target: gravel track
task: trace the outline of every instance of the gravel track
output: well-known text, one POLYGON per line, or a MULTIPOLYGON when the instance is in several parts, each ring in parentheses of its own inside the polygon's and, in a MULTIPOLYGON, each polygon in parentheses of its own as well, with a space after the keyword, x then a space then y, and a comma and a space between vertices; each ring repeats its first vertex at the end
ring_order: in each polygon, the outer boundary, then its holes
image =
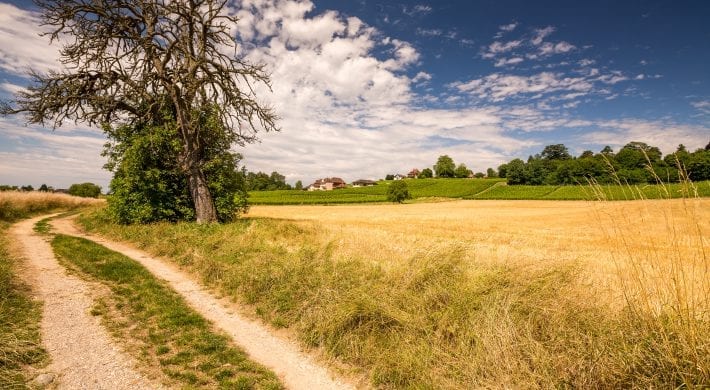
POLYGON ((337 378, 325 368, 315 362, 313 358, 303 351, 294 343, 276 335, 265 326, 238 314, 238 309, 227 299, 216 298, 206 289, 174 265, 154 257, 129 245, 112 241, 80 231, 69 217, 51 221, 55 230, 60 233, 89 239, 139 262, 157 277, 164 280, 177 292, 182 296, 191 307, 234 339, 236 344, 243 348, 251 358, 272 370, 287 388, 308 390, 315 389, 353 389, 357 387, 342 379, 337 378))
POLYGON ((146 379, 134 369, 135 361, 123 352, 113 343, 109 334, 100 323, 100 319, 89 314, 94 302, 90 285, 76 276, 70 275, 55 259, 51 246, 45 237, 33 232, 33 225, 47 216, 43 216, 20 222, 13 226, 9 233, 23 253, 24 260, 19 274, 31 287, 35 297, 43 302, 41 326, 42 344, 51 357, 51 364, 40 371, 52 373, 55 377, 51 387, 59 389, 143 389, 161 387, 146 379))

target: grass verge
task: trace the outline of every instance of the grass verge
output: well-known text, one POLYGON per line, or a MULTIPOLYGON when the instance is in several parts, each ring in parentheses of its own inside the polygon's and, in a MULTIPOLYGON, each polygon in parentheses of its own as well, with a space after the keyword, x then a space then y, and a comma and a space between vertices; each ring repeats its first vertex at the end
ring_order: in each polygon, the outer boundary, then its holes
POLYGON ((0 389, 17 389, 28 388, 28 378, 23 370, 23 366, 30 365, 38 366, 46 361, 47 355, 41 345, 39 326, 41 315, 41 304, 31 299, 29 288, 18 280, 15 275, 16 258, 11 253, 8 244, 7 230, 9 226, 7 222, 0 221, 0 389))
POLYGON ((52 242, 52 246, 62 263, 72 269, 76 269, 108 286, 112 293, 103 298, 93 309, 92 314, 101 315, 113 333, 130 346, 136 357, 151 367, 160 370, 169 384, 187 388, 202 387, 240 389, 278 389, 282 387, 275 375, 263 367, 249 360, 245 353, 230 344, 228 337, 216 331, 205 319, 188 307, 182 298, 135 261, 88 240, 64 235, 56 235, 52 242))
POLYGON ((639 311, 630 300, 613 307, 599 300, 585 283, 584 269, 577 263, 547 261, 544 267, 522 262, 498 263, 467 258, 462 248, 448 246, 433 250, 412 250, 403 265, 393 267, 370 261, 366 250, 347 257, 334 257, 335 241, 316 224, 301 223, 272 219, 249 219, 223 225, 200 225, 188 223, 123 226, 112 224, 104 214, 98 213, 81 218, 87 229, 134 243, 157 255, 166 256, 200 276, 205 284, 253 307, 256 314, 274 326, 294 329, 304 344, 324 349, 330 356, 354 366, 368 374, 374 386, 382 388, 460 388, 465 387, 542 388, 565 387, 590 388, 653 388, 702 386, 710 383, 710 366, 702 357, 710 355, 710 346, 701 338, 710 334, 707 318, 682 318, 693 322, 693 339, 675 333, 681 327, 663 327, 679 317, 639 311))

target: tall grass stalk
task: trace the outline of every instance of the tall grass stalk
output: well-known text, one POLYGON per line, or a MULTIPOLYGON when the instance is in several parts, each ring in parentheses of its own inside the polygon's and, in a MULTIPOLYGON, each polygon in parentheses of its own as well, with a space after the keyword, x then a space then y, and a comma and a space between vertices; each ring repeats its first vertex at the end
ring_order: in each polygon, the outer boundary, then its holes
MULTIPOLYGON (((677 162, 681 179, 681 202, 662 202, 645 199, 643 191, 623 183, 614 175, 619 184, 626 187, 629 195, 646 206, 638 213, 619 208, 620 212, 612 217, 613 224, 602 225, 613 248, 612 254, 625 305, 620 320, 627 322, 622 326, 631 333, 620 344, 632 368, 641 374, 635 384, 646 387, 658 382, 678 387, 688 388, 710 386, 710 260, 707 253, 708 239, 704 234, 707 228, 698 211, 709 204, 698 196, 697 187, 690 181, 681 164, 677 162), (648 234, 651 211, 655 214, 661 213, 660 231, 664 238, 660 244, 658 225, 648 234)), ((649 162, 647 168, 657 182, 661 198, 669 199, 675 197, 670 186, 657 176, 649 162)), ((595 193, 602 194, 598 185, 594 185, 595 193)))

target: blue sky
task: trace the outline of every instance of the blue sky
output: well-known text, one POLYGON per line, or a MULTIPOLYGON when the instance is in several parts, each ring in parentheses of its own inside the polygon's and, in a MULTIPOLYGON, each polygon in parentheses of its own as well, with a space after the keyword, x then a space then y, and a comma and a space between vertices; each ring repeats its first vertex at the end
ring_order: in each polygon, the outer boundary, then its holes
MULTIPOLYGON (((370 1, 333 1, 248 0, 230 3, 228 11, 241 17, 233 30, 240 43, 240 56, 266 65, 272 75, 273 90, 258 89, 259 97, 275 108, 281 118, 281 133, 261 134, 261 142, 238 149, 248 169, 284 173, 290 182, 309 182, 319 177, 340 176, 349 181, 431 166, 442 153, 478 171, 540 151, 546 144, 565 143, 575 154, 609 145, 616 149, 629 141, 642 141, 660 147, 664 153, 672 152, 680 142, 694 150, 710 142, 710 3, 706 1, 370 1)), ((21 118, 1 118, 0 123, 0 183, 66 186, 74 182, 95 181, 106 188, 111 174, 102 170, 101 146, 105 141, 100 131, 69 123, 56 131, 24 125, 21 118)), ((0 2, 0 99, 27 84, 22 74, 30 66, 43 71, 56 66, 58 45, 50 46, 38 35, 37 17, 28 1, 0 2)))

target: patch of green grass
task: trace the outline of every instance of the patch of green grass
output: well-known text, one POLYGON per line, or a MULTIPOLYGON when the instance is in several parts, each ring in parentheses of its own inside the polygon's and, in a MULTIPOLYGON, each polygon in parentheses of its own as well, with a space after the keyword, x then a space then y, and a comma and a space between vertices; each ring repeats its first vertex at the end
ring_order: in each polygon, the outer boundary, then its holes
POLYGON ((35 224, 33 228, 34 231, 41 234, 49 234, 51 229, 51 224, 50 226, 49 221, 53 218, 45 218, 35 223, 35 224))
POLYGON ((275 375, 266 369, 248 359, 244 352, 231 345, 228 337, 216 331, 207 321, 188 306, 182 298, 138 263, 118 253, 85 239, 58 234, 52 241, 52 246, 63 264, 87 274, 105 284, 111 289, 112 293, 92 311, 96 315, 102 315, 116 334, 120 335, 124 341, 135 345, 135 352, 150 365, 157 367, 177 385, 189 388, 200 387, 276 389, 283 388, 275 375))
POLYGON ((507 200, 529 200, 540 199, 551 193, 557 189, 557 186, 539 186, 517 185, 507 185, 503 186, 497 186, 477 195, 472 196, 471 199, 484 199, 507 200))
POLYGON ((29 289, 16 278, 14 266, 16 259, 8 250, 7 223, 0 222, 0 389, 15 389, 28 388, 27 379, 23 371, 23 366, 30 365, 38 366, 44 363, 47 358, 46 352, 41 346, 39 327, 41 315, 41 303, 31 299, 29 289))

